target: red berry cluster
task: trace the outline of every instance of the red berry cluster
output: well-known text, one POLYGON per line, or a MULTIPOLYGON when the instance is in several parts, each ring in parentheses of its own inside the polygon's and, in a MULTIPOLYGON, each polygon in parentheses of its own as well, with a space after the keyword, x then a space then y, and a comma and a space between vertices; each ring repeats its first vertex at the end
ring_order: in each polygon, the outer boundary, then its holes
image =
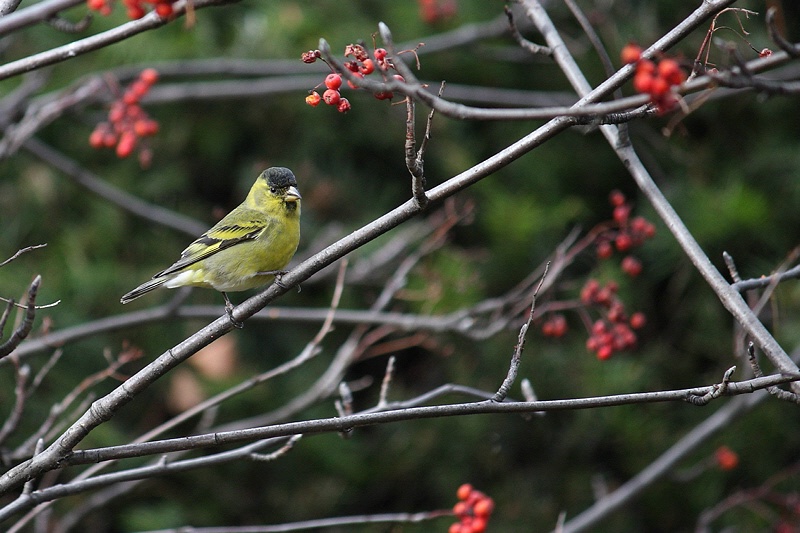
MULTIPOLYGON (((371 57, 368 51, 362 44, 349 44, 345 49, 345 57, 354 57, 343 64, 355 77, 362 78, 377 71, 385 77, 386 73, 393 67, 386 50, 382 48, 376 48, 371 57)), ((351 108, 349 101, 341 95, 339 90, 342 84, 342 76, 335 72, 328 75, 324 81, 326 89, 321 96, 316 90, 311 90, 305 100, 308 105, 315 107, 321 102, 337 107, 338 112, 348 112, 351 108)), ((306 63, 312 63, 319 59, 324 61, 319 50, 310 50, 302 54, 301 60, 306 63)), ((392 99, 394 95, 390 90, 374 93, 375 98, 380 100, 392 99)), ((348 86, 352 89, 358 89, 357 85, 348 80, 348 86)), ((403 82, 402 76, 395 74, 394 78, 403 82)))
MULTIPOLYGON (((89 137, 89 143, 95 149, 116 147, 116 153, 118 157, 123 158, 128 157, 136 147, 141 138, 154 135, 158 132, 159 126, 157 122, 150 117, 139 104, 141 99, 158 79, 158 72, 153 69, 144 69, 139 76, 124 92, 122 96, 111 104, 108 116, 108 122, 102 122, 97 125, 89 137)), ((142 160, 148 157, 149 152, 146 152, 142 160)))
POLYGON ((544 322, 542 326, 542 332, 545 336, 556 337, 554 338, 562 337, 568 330, 566 319, 562 314, 558 313, 553 315, 544 322))
MULTIPOLYGON (((165 18, 172 16, 174 12, 173 4, 178 0, 123 0, 129 19, 136 19, 142 18, 146 12, 144 5, 149 4, 153 5, 153 9, 160 17, 165 18)), ((113 0, 87 0, 87 5, 89 9, 96 11, 105 16, 111 13, 113 0)))
MULTIPOLYGON (((596 246, 596 252, 599 259, 609 259, 613 254, 615 249, 620 252, 626 253, 639 246, 655 235, 656 230, 653 224, 641 216, 631 217, 632 205, 626 199, 622 192, 615 190, 610 193, 609 200, 613 208, 612 218, 615 227, 606 230, 597 237, 596 246)), ((637 258, 628 254, 621 262, 622 270, 631 277, 637 277, 642 271, 642 264, 637 258)))
POLYGON ((469 484, 462 484, 457 491, 457 496, 459 500, 453 507, 453 512, 459 520, 450 526, 448 533, 481 533, 485 531, 487 527, 489 519, 494 509, 494 500, 483 493, 475 489, 469 484))
POLYGON ((642 49, 637 45, 630 43, 621 50, 621 60, 627 64, 636 63, 636 70, 633 81, 634 88, 638 93, 650 95, 651 102, 655 105, 659 113, 664 113, 672 109, 678 101, 677 97, 672 90, 673 87, 681 84, 687 79, 677 60, 670 58, 663 58, 656 62, 641 57, 642 49))
POLYGON ((626 313, 624 304, 617 296, 618 285, 612 281, 603 286, 595 279, 589 279, 583 288, 580 295, 582 303, 587 306, 593 305, 599 307, 604 315, 593 323, 586 343, 587 349, 596 353, 598 359, 603 360, 610 358, 613 353, 632 348, 636 345, 637 337, 633 330, 642 328, 646 324, 646 319, 643 313, 637 312, 628 317, 626 313))

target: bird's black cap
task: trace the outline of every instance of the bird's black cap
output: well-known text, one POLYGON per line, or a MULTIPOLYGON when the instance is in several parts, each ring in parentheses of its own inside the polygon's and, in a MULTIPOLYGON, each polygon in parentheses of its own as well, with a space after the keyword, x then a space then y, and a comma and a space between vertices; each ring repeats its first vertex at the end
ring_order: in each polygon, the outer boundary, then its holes
POLYGON ((285 189, 291 186, 297 186, 297 181, 292 171, 284 167, 271 167, 263 172, 262 175, 267 181, 268 185, 272 188, 285 189))

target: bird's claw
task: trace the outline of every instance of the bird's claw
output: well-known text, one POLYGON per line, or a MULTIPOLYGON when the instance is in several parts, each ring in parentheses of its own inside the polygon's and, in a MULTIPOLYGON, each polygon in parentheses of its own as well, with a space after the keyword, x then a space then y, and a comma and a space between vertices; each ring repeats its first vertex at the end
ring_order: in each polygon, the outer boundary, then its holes
POLYGON ((238 329, 242 329, 244 325, 242 321, 237 321, 233 316, 233 311, 235 307, 228 298, 227 294, 223 292, 223 295, 225 299, 225 309, 229 319, 234 327, 238 329))

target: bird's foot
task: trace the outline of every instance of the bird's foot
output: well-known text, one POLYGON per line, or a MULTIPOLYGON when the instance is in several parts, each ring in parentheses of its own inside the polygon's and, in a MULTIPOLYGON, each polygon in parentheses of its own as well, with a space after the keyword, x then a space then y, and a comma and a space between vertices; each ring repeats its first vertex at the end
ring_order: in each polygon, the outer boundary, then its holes
POLYGON ((221 293, 223 294, 225 301, 225 309, 229 319, 234 327, 238 329, 242 329, 244 325, 243 322, 237 321, 233 316, 233 311, 235 307, 231 302, 229 298, 225 292, 221 293))
MULTIPOLYGON (((283 284, 281 280, 283 275, 287 274, 290 271, 286 270, 274 270, 272 271, 264 271, 256 273, 259 275, 273 275, 275 278, 274 283, 282 289, 286 290, 288 287, 284 284, 283 284)), ((299 284, 297 286, 298 293, 302 290, 299 284)))

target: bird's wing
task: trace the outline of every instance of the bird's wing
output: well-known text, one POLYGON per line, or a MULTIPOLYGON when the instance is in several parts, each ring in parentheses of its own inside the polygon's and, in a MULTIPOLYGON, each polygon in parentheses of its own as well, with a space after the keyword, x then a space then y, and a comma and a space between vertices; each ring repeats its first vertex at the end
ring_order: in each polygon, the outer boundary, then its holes
POLYGON ((264 214, 254 210, 247 210, 247 213, 240 213, 237 219, 245 219, 230 223, 227 216, 210 229, 186 248, 181 254, 181 258, 168 268, 154 275, 153 279, 174 273, 232 246, 258 238, 269 226, 269 220, 264 214))

